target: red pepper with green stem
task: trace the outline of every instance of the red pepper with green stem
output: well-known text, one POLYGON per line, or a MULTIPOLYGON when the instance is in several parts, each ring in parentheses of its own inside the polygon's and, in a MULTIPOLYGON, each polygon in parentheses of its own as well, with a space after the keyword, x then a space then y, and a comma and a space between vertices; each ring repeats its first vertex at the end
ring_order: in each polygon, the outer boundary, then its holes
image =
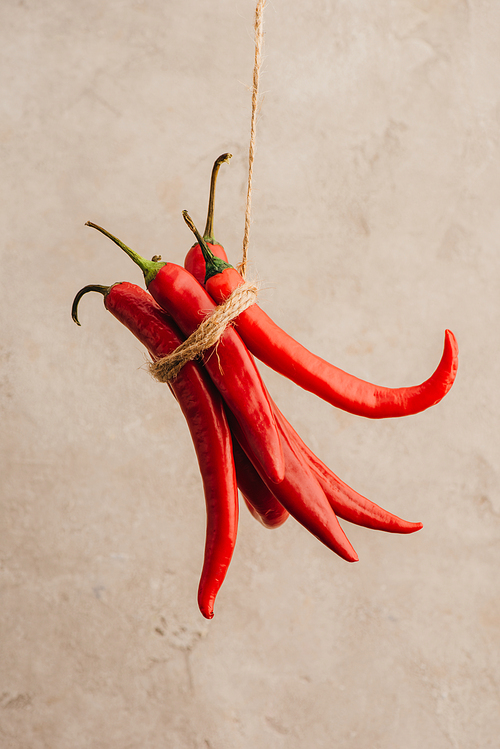
MULTIPOLYGON (((77 309, 79 301, 84 294, 90 291, 97 291, 103 294, 106 308, 136 336, 146 346, 154 361, 173 352, 185 340, 169 314, 159 307, 150 295, 138 286, 124 282, 110 287, 98 286, 87 286, 76 295, 73 307, 73 318, 78 325, 77 309)), ((196 363, 188 362, 169 386, 180 405, 191 429, 196 429, 193 438, 196 447, 205 432, 203 421, 206 417, 209 424, 214 420, 223 422, 218 428, 225 434, 225 415, 221 414, 220 396, 211 382, 196 363), (187 408, 193 409, 194 420, 185 412, 187 408), (213 415, 207 405, 212 401, 213 415)), ((268 528, 278 528, 288 519, 288 513, 263 482, 237 441, 233 437, 232 448, 238 487, 252 515, 268 528)), ((213 469, 218 460, 214 457, 213 469)))
MULTIPOLYGON (((454 382, 458 365, 458 346, 452 331, 446 330, 443 355, 437 368, 430 378, 418 386, 398 388, 381 387, 359 379, 347 373, 312 353, 281 329, 258 305, 254 304, 241 313, 236 321, 238 331, 250 351, 268 366, 319 397, 337 407, 354 414, 370 418, 382 418, 399 417, 418 413, 438 403, 446 394, 454 382)), ((189 261, 185 266, 189 271, 199 259, 198 252, 202 252, 206 263, 205 287, 217 304, 222 304, 244 280, 236 270, 221 258, 214 255, 196 229, 188 213, 183 211, 184 219, 197 238, 196 252, 190 251, 189 261)))
MULTIPOLYGON (((203 482, 207 513, 206 541, 203 566, 198 593, 198 602, 202 615, 212 619, 215 599, 225 577, 231 560, 236 540, 238 520, 238 506, 235 467, 233 461, 232 440, 221 399, 213 386, 202 373, 194 362, 189 362, 176 379, 169 383, 185 417, 193 440, 203 482)), ((145 345, 154 360, 169 354, 183 341, 183 337, 172 319, 159 307, 145 290, 135 285, 125 282, 108 287, 93 285, 84 288, 77 293, 73 304, 72 317, 78 325, 77 309, 81 297, 92 290, 103 294, 105 307, 145 345)))
MULTIPOLYGON (((228 162, 232 155, 227 152, 218 157, 214 163, 212 170, 211 177, 207 215, 203 238, 212 252, 217 256, 222 258, 227 261, 227 257, 223 247, 215 240, 213 226, 215 195, 215 191, 217 178, 220 167, 223 163, 228 162)), ((201 249, 197 242, 188 252, 186 256, 184 265, 203 286, 206 273, 205 262, 201 249)))
MULTIPOLYGON (((282 481, 284 474, 284 461, 280 440, 268 395, 254 361, 236 331, 229 325, 215 346, 207 349, 202 359, 206 370, 245 433, 260 464, 274 484, 282 481)), ((188 336, 196 330, 201 322, 215 309, 215 304, 206 291, 184 268, 173 263, 149 261, 139 255, 104 229, 88 221, 87 225, 91 226, 107 236, 126 252, 143 271, 147 288, 160 306, 171 314, 184 335, 188 336)))

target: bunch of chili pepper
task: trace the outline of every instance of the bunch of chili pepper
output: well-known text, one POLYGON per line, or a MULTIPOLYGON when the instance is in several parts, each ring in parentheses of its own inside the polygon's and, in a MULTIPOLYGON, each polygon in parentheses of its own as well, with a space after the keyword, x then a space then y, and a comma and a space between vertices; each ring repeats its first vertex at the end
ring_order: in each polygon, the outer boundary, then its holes
MULTIPOLYGON (((439 402, 452 386, 457 371, 458 350, 454 334, 446 330, 443 356, 433 375, 419 386, 395 389, 379 387, 348 374, 308 351, 273 322, 256 303, 238 315, 235 326, 226 327, 216 346, 208 347, 198 360, 188 362, 168 384, 186 419, 196 452, 204 488, 207 516, 205 551, 198 593, 199 609, 206 618, 212 618, 215 599, 229 567, 236 541, 238 518, 238 488, 250 512, 268 528, 279 527, 290 515, 342 558, 353 563, 358 558, 336 517, 373 529, 409 534, 420 529, 423 524, 407 522, 383 509, 345 484, 307 447, 271 399, 251 354, 294 382, 341 409, 370 418, 386 418, 417 413, 439 402)), ((213 237, 213 222, 215 187, 220 165, 231 157, 225 153, 216 160, 212 172, 208 212, 204 235, 200 235, 186 211, 182 214, 197 240, 186 255, 184 267, 158 259, 146 260, 101 227, 88 222, 119 245, 144 272, 147 291, 127 281, 107 286, 89 285, 80 290, 73 301, 72 318, 79 324, 77 312, 80 298, 90 290, 103 294, 105 307, 142 342, 155 362, 170 354, 245 280, 228 262, 223 248, 213 237)))

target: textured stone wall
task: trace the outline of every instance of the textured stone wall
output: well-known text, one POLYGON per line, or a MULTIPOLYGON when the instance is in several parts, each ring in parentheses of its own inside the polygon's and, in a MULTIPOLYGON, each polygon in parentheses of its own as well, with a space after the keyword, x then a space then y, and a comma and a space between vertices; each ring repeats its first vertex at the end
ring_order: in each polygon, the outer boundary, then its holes
POLYGON ((180 215, 185 207, 202 228, 212 161, 225 150, 234 156, 220 172, 215 232, 235 263, 241 258, 253 51, 253 2, 246 0, 131 1, 12 0, 1 4, 1 308, 0 741, 1 749, 331 749, 495 749, 500 733, 499 703, 500 551, 499 398, 500 228, 500 5, 484 0, 269 0, 265 15, 265 54, 254 183, 249 274, 262 280, 261 305, 307 347, 357 376, 389 386, 416 384, 431 374, 441 355, 444 329, 454 330, 461 350, 457 383, 439 406, 404 420, 370 421, 337 410, 262 367, 270 392, 307 443, 351 486, 393 512, 425 525, 413 536, 394 536, 343 524, 361 559, 352 566, 340 560, 291 519, 278 531, 265 530, 242 508, 236 553, 210 623, 197 610, 196 595, 204 545, 204 498, 193 449, 182 415, 166 387, 151 381, 141 345, 106 312, 98 295, 85 297, 80 308, 81 329, 70 320, 70 305, 76 290, 89 283, 142 282, 141 273, 115 246, 83 223, 99 222, 143 254, 181 263, 193 240, 180 215))

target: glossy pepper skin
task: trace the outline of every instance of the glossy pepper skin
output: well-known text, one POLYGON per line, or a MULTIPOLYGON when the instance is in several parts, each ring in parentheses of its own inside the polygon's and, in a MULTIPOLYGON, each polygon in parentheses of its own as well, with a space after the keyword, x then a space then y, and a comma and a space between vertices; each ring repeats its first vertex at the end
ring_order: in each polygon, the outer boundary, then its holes
POLYGON ((278 420, 278 427, 281 435, 286 468, 283 482, 273 485, 262 471, 248 441, 230 412, 228 418, 232 432, 270 490, 287 511, 304 527, 326 546, 348 562, 358 561, 358 556, 347 538, 327 500, 322 488, 311 470, 301 456, 290 436, 278 420))
POLYGON ((289 513, 276 498, 268 486, 264 483, 237 440, 233 436, 233 451, 238 487, 247 507, 252 515, 265 527, 270 529, 279 527, 288 519, 289 513))
POLYGON ((404 534, 416 532, 422 528, 422 523, 406 521, 391 513, 361 495, 350 487, 331 471, 310 449, 303 441, 274 403, 276 418, 281 427, 288 435, 304 462, 309 466, 323 490, 332 508, 337 516, 352 523, 375 530, 404 534))
MULTIPOLYGON (((230 325, 218 341, 217 346, 206 350, 202 360, 206 370, 245 433, 261 465, 272 482, 278 483, 284 479, 284 462, 280 439, 268 395, 254 361, 237 332, 230 325)), ((203 320, 215 309, 216 305, 207 292, 190 273, 177 264, 145 260, 115 237, 97 225, 88 222, 88 225, 101 231, 125 251, 142 268, 148 290, 160 306, 172 316, 184 335, 188 336, 195 331, 203 320)))
MULTIPOLYGON (((284 475, 284 464, 281 446, 271 406, 259 373, 245 346, 234 329, 228 326, 218 343, 216 349, 208 349, 203 358, 205 368, 251 443, 260 463, 273 483, 282 482, 284 475)), ((159 305, 172 314, 184 334, 188 336, 196 330, 199 324, 216 305, 206 292, 187 271, 180 266, 170 263, 160 269, 153 281, 148 285, 148 289, 159 305)))
MULTIPOLYGON (((297 470, 297 461, 302 464, 303 477, 312 474, 321 488, 335 515, 354 524, 380 531, 386 531, 390 533, 414 533, 422 528, 422 523, 413 523, 394 515, 360 494, 349 486, 337 476, 313 452, 305 443, 279 409, 275 402, 271 399, 277 423, 282 434, 293 451, 293 457, 285 451, 285 456, 297 470)), ((271 489, 279 498, 286 507, 288 499, 286 493, 293 495, 294 489, 292 483, 292 487, 284 485, 281 489, 283 494, 271 489)), ((313 493, 318 490, 315 486, 313 493)), ((249 456, 252 461, 252 456, 250 452, 249 456)))
MULTIPOLYGON (((339 478, 310 450, 286 419, 271 399, 275 415, 281 430, 285 433, 296 448, 296 454, 314 475, 336 515, 350 522, 373 529, 397 533, 412 533, 421 529, 423 524, 406 521, 387 511, 358 493, 339 478)), ((187 269, 201 275, 201 267, 200 260, 203 255, 203 239, 198 237, 199 241, 191 248, 186 257, 185 264, 187 269)), ((233 268, 224 268, 209 259, 206 266, 207 289, 211 279, 210 271, 221 269, 220 273, 214 273, 215 279, 231 271, 238 276, 237 286, 244 282, 233 268)), ((218 258, 227 261, 224 249, 219 244, 215 248, 218 258)), ((184 216, 191 229, 196 233, 196 228, 185 211, 184 216)), ((242 318, 241 313, 237 322, 242 318)))
MULTIPOLYGON (((215 256, 220 257, 227 261, 227 257, 223 247, 215 240, 214 235, 213 223, 214 217, 215 191, 218 173, 221 165, 232 158, 232 154, 224 153, 216 159, 212 168, 206 224, 203 237, 208 246, 215 256)), ((201 249, 197 242, 187 253, 185 261, 185 266, 203 286, 206 273, 205 262, 201 249)))
MULTIPOLYGON (((373 419, 399 417, 418 413, 438 403, 452 387, 458 369, 458 347, 454 334, 449 330, 445 331, 444 349, 440 363, 431 377, 420 385, 401 388, 392 388, 377 386, 347 373, 312 353, 280 328, 258 305, 254 304, 240 314, 235 322, 239 333, 251 352, 269 367, 336 407, 351 413, 373 419)), ((198 243, 193 247, 184 267, 198 271, 199 253, 205 253, 206 268, 205 287, 214 301, 221 305, 244 280, 236 269, 223 263, 214 262, 203 243, 203 239, 198 236, 198 243)), ((225 251, 217 248, 217 259, 224 261, 225 251)), ((184 215, 189 227, 188 217, 185 211, 184 215)))
MULTIPOLYGON (((236 541, 238 521, 238 506, 236 476, 233 460, 232 441, 221 398, 212 384, 194 362, 188 362, 170 386, 186 419, 195 449, 203 482, 207 513, 206 537, 204 559, 198 592, 198 605, 203 616, 209 619, 213 617, 214 602, 226 575, 233 553, 236 541)), ((103 293, 105 307, 117 319, 130 330, 147 349, 154 360, 170 354, 184 339, 170 316, 166 314, 145 290, 133 284, 123 282, 107 288, 91 286, 81 290, 75 299, 73 319, 77 322, 76 308, 83 293, 94 290, 103 293)))

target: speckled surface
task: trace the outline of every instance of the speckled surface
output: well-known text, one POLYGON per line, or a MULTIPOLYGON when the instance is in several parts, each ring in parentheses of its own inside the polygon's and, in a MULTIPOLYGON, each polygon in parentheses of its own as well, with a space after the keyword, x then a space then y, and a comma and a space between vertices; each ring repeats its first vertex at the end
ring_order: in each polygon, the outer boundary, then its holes
POLYGON ((211 623, 202 619, 195 601, 204 543, 204 500, 194 454, 182 416, 168 389, 150 380, 140 344, 104 310, 99 296, 86 297, 80 308, 81 329, 70 321, 71 298, 86 283, 142 282, 140 271, 104 237, 83 226, 88 219, 105 226, 141 253, 181 263, 192 239, 180 215, 185 207, 203 225, 211 163, 224 150, 234 154, 220 175, 215 229, 231 260, 239 262, 243 223, 253 47, 253 3, 240 0, 165 2, 5 1, 0 8, 2 211, 1 313, 0 726, 1 749, 282 749, 495 749, 499 746, 500 510, 499 440, 500 186, 500 5, 478 0, 268 1, 265 18, 266 43, 254 184, 249 274, 262 280, 261 306, 302 343, 351 373, 388 386, 415 384, 429 376, 440 358, 445 328, 455 331, 461 352, 457 382, 441 405, 406 420, 370 421, 338 411, 262 367, 270 392, 305 440, 348 484, 393 512, 425 524, 419 534, 397 537, 343 524, 361 559, 355 566, 342 562, 292 520, 276 531, 265 530, 242 508, 238 544, 211 623))

